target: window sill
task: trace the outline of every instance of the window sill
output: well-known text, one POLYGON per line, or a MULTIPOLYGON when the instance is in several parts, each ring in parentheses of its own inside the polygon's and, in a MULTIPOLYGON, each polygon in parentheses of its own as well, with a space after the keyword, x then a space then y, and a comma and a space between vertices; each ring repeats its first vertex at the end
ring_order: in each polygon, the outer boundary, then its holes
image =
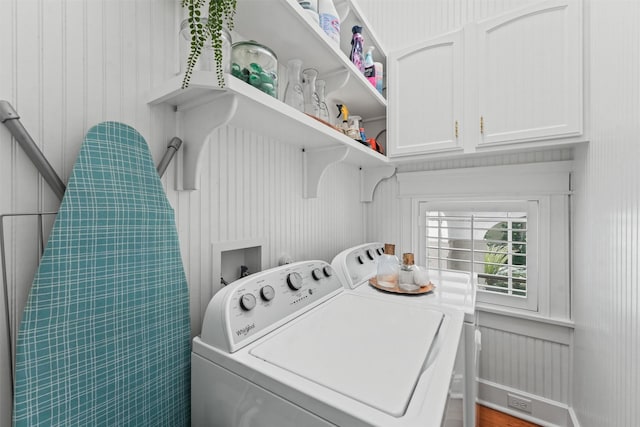
POLYGON ((522 319, 556 326, 560 326, 571 329, 575 329, 575 324, 572 320, 545 316, 535 313, 502 306, 498 306, 485 303, 476 303, 476 310, 482 312, 490 313, 503 316, 522 319))

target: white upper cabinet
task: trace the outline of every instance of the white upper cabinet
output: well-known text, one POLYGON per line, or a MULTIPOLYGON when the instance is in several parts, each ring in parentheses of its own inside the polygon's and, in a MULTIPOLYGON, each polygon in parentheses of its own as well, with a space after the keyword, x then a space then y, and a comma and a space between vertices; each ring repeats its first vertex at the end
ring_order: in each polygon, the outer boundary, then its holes
POLYGON ((478 145, 499 144, 540 139, 576 136, 582 133, 582 43, 580 7, 574 2, 560 2, 554 1, 540 4, 494 19, 479 23, 477 27, 477 56, 479 120, 482 120, 482 130, 478 145))
POLYGON ((389 137, 388 152, 389 156, 398 156, 428 151, 448 151, 462 148, 459 142, 459 128, 463 114, 463 42, 462 31, 458 31, 404 50, 389 56, 390 74, 388 95, 389 111, 388 119, 389 137))
POLYGON ((542 2, 481 22, 467 24, 460 30, 389 55, 390 80, 388 119, 388 155, 398 161, 421 155, 435 155, 492 151, 576 142, 582 131, 583 102, 582 93, 582 17, 580 0, 555 0, 542 2))

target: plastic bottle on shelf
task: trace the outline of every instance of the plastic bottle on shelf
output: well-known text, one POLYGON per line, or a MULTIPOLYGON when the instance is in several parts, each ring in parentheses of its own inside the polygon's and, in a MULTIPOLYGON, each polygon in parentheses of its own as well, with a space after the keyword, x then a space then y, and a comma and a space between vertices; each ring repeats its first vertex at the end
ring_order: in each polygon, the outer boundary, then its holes
POLYGON ((317 0, 298 0, 298 4, 309 14, 316 23, 317 24, 319 23, 318 4, 317 0))
POLYGON ((377 90, 381 95, 383 92, 383 64, 379 62, 374 62, 376 83, 375 85, 377 90))
POLYGON ((364 74, 367 79, 372 85, 375 89, 376 85, 376 71, 373 59, 373 53, 374 47, 370 45, 367 50, 364 61, 364 74))
POLYGON ((365 59, 363 55, 364 39, 361 33, 362 31, 362 27, 356 25, 352 27, 352 35, 350 57, 351 61, 361 73, 365 73, 365 59))
POLYGON ((391 288, 397 287, 399 280, 399 272, 400 268, 399 261, 395 254, 395 245, 391 244, 385 244, 384 253, 380 258, 378 262, 376 278, 377 284, 384 287, 391 288))
POLYGON ((329 37, 339 45, 340 41, 340 20, 334 4, 332 0, 318 0, 318 9, 320 26, 329 37))

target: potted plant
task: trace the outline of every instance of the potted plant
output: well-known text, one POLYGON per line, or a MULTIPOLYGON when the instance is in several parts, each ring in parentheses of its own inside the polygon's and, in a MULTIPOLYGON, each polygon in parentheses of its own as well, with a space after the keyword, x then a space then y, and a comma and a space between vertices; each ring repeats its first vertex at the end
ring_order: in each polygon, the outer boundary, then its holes
POLYGON ((187 9, 191 39, 190 44, 190 49, 183 81, 182 88, 186 88, 189 84, 192 73, 197 61, 202 53, 204 47, 208 40, 211 40, 214 56, 216 63, 216 72, 219 85, 224 88, 224 75, 222 65, 222 33, 225 26, 231 31, 233 28, 233 22, 236 9, 236 4, 237 0, 181 0, 182 7, 187 9), (208 7, 204 6, 208 3, 208 7))

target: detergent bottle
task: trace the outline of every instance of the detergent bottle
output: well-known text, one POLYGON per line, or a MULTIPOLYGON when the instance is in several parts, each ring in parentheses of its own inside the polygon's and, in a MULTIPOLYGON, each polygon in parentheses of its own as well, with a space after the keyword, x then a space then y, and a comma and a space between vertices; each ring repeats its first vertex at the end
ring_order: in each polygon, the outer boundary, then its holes
POLYGON ((340 20, 334 4, 332 0, 318 0, 318 6, 319 20, 320 26, 323 30, 338 46, 340 42, 340 20))
POLYGON ((376 70, 373 59, 373 53, 374 47, 370 45, 367 50, 364 61, 364 74, 367 79, 372 85, 375 89, 376 85, 376 70))

